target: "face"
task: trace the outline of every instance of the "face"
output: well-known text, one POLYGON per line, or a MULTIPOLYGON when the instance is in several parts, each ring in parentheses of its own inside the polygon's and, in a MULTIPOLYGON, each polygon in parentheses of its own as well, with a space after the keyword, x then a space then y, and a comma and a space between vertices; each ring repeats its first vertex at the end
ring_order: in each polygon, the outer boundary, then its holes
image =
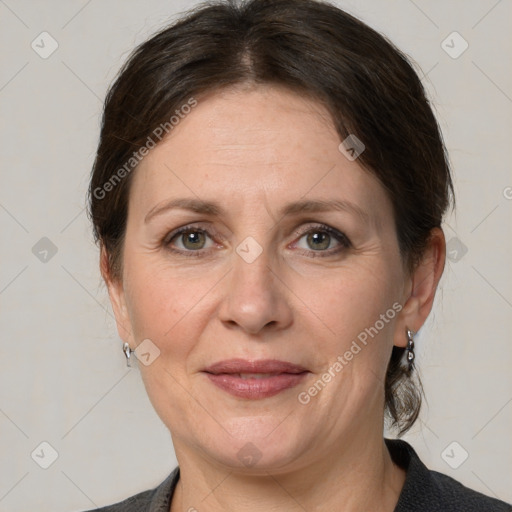
POLYGON ((404 344, 404 317, 412 285, 400 258, 391 203, 379 181, 339 151, 340 140, 326 110, 319 104, 284 89, 262 86, 226 89, 199 100, 196 106, 142 162, 133 176, 123 256, 123 278, 109 286, 121 336, 134 348, 146 339, 148 365, 138 362, 147 392, 159 416, 170 429, 178 457, 182 454, 202 458, 221 466, 245 468, 251 456, 259 468, 279 471, 328 459, 336 448, 355 446, 375 433, 382 437, 384 375, 393 344, 404 344))

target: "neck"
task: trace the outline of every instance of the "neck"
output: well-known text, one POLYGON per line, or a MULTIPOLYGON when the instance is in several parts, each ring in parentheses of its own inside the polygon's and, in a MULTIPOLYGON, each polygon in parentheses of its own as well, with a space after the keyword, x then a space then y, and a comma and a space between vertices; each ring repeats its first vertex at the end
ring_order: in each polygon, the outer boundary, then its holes
POLYGON ((405 471, 393 463, 381 434, 371 439, 354 439, 338 449, 332 447, 312 464, 286 472, 269 472, 255 476, 239 473, 231 469, 214 467, 194 457, 192 453, 177 450, 178 461, 184 461, 180 465, 180 479, 174 493, 170 512, 233 512, 242 510, 250 512, 286 510, 292 512, 342 510, 346 512, 360 512, 371 510, 382 512, 393 512, 405 480, 405 471))

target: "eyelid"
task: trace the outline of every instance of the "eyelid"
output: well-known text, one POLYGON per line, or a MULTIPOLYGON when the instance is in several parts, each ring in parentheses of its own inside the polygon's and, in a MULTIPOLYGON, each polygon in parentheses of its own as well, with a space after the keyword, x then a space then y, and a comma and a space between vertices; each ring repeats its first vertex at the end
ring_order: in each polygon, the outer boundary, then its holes
POLYGON ((340 238, 346 239, 347 242, 350 242, 347 236, 342 232, 328 225, 321 222, 315 221, 306 222, 307 226, 298 228, 294 232, 296 236, 300 236, 315 230, 316 229, 320 231, 325 231, 330 234, 338 236, 340 238))
MULTIPOLYGON (((295 236, 299 236, 301 238, 305 235, 316 230, 319 231, 323 231, 327 233, 338 240, 339 243, 346 248, 352 247, 352 243, 346 234, 326 224, 319 222, 314 221, 310 221, 315 225, 309 225, 303 228, 301 227, 294 231, 295 236)), ((337 251, 332 249, 327 251, 315 251, 311 250, 308 252, 319 253, 332 254, 337 251)))
MULTIPOLYGON (((187 224, 183 226, 177 228, 173 230, 164 237, 162 243, 165 245, 169 245, 173 239, 185 232, 195 232, 195 231, 204 233, 213 240, 214 234, 219 240, 224 240, 224 237, 208 228, 197 224, 196 222, 191 224, 187 224)), ((199 252, 197 251, 186 251, 189 252, 199 252)))

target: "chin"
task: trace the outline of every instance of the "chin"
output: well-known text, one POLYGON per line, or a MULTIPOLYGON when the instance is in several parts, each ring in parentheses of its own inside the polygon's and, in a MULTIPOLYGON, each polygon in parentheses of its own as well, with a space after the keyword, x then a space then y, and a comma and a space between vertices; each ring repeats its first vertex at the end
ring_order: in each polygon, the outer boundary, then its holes
POLYGON ((296 432, 294 428, 296 423, 287 423, 292 417, 288 417, 283 423, 286 414, 278 418, 271 415, 264 416, 248 416, 232 418, 223 422, 222 427, 216 424, 215 429, 217 436, 210 437, 208 441, 213 442, 213 446, 204 446, 204 450, 209 453, 210 457, 220 464, 228 468, 254 475, 261 474, 263 475, 283 469, 294 462, 304 451, 303 447, 309 444, 304 437, 304 431, 296 432))

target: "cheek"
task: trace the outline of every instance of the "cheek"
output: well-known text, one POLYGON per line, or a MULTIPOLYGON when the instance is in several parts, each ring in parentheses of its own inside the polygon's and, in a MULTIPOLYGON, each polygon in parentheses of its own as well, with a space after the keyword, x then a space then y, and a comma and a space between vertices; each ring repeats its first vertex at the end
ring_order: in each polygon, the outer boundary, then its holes
POLYGON ((162 356, 169 356, 169 362, 174 365, 179 361, 184 359, 194 346, 194 342, 198 337, 198 329, 202 328, 201 304, 205 291, 212 287, 208 276, 191 278, 178 270, 166 268, 160 256, 133 258, 129 267, 130 271, 125 281, 125 290, 129 315, 136 344, 149 337, 159 348, 162 356))
MULTIPOLYGON (((296 294, 307 297, 308 315, 313 320, 318 329, 316 340, 322 355, 323 364, 329 369, 337 360, 342 366, 341 373, 346 377, 348 372, 353 387, 363 394, 369 393, 375 384, 375 377, 383 382, 393 343, 394 333, 394 326, 400 305, 399 300, 399 289, 400 275, 396 268, 381 259, 364 266, 354 267, 345 273, 336 274, 320 290, 310 285, 306 285, 296 294), (320 320, 316 319, 311 312, 316 312, 320 320)), ((348 385, 347 380, 339 379, 334 387, 348 385)))
POLYGON ((171 411, 179 415, 186 412, 188 394, 182 390, 187 387, 187 363, 198 338, 199 320, 197 314, 199 301, 204 292, 204 286, 197 281, 193 282, 187 279, 177 277, 175 273, 153 265, 148 261, 130 266, 130 276, 127 281, 126 292, 131 325, 136 345, 145 339, 150 339, 159 349, 159 356, 148 367, 139 362, 138 366, 149 398, 164 423, 170 424, 171 419, 167 417, 171 411), (171 406, 169 402, 169 396, 173 397, 171 406))
POLYGON ((319 327, 327 335, 331 334, 335 338, 346 340, 377 321, 399 298, 399 287, 393 271, 388 266, 378 264, 348 268, 343 271, 333 272, 328 280, 312 282, 305 280, 301 280, 294 289, 299 297, 305 297, 304 304, 310 317, 317 317, 319 327))

